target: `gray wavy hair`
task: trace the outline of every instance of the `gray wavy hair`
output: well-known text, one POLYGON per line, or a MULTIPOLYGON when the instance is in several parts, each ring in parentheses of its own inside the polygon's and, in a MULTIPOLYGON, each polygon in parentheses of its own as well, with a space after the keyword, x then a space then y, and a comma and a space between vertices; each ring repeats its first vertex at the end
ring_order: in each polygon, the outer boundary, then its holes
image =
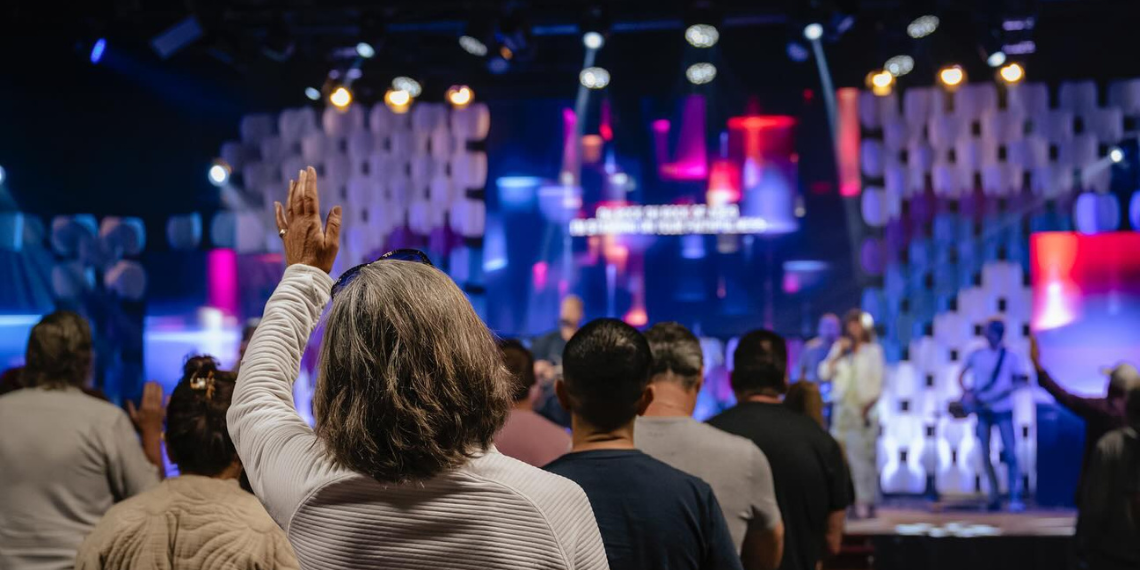
POLYGON ((422 263, 386 260, 365 267, 335 295, 327 320, 314 399, 316 430, 336 464, 370 476, 379 481, 396 483, 424 480, 465 463, 474 453, 485 450, 505 421, 510 403, 510 378, 492 334, 478 317, 463 292, 443 272, 422 263))

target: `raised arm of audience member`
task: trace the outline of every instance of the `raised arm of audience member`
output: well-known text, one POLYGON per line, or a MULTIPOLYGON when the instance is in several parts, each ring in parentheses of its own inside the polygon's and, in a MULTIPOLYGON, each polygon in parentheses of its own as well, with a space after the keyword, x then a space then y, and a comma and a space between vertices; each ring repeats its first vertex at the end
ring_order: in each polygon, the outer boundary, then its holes
POLYGON ((165 477, 165 464, 163 458, 162 443, 165 414, 164 394, 161 385, 153 381, 145 383, 140 404, 137 408, 132 401, 126 402, 129 416, 139 433, 144 453, 149 461, 157 467, 160 479, 165 477))
POLYGON ((1036 336, 1032 335, 1030 339, 1030 359, 1035 369, 1039 385, 1049 393, 1058 403, 1079 416, 1085 417, 1100 412, 1092 402, 1103 400, 1099 398, 1085 398, 1072 394, 1059 385, 1043 367, 1040 361, 1040 351, 1036 336))

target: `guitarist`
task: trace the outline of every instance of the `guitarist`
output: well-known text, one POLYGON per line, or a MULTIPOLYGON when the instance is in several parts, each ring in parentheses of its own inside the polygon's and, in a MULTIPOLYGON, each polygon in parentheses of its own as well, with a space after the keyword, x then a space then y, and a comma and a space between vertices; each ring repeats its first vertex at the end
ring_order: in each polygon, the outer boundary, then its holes
POLYGON ((1002 505, 995 467, 991 460, 991 433, 993 427, 997 426, 1002 442, 1001 461, 1007 464, 1010 495, 1009 511, 1014 512, 1024 511, 1025 506, 1021 499, 1022 478, 1015 451, 1015 438, 1011 397, 1014 391, 1028 385, 1026 373, 1019 358, 1009 352, 1002 342, 1006 326, 1001 320, 994 318, 986 323, 984 334, 988 345, 971 353, 965 362, 958 379, 963 391, 962 403, 966 410, 977 415, 977 433, 989 488, 989 510, 994 511, 1000 510, 1002 505), (973 382, 968 387, 965 378, 968 372, 972 372, 973 382))

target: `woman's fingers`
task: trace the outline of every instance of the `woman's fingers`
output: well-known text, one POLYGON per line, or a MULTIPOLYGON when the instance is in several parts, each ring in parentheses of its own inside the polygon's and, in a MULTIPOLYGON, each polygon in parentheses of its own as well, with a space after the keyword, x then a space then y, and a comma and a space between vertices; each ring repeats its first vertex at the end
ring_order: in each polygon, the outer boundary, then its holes
POLYGON ((288 192, 285 207, 285 212, 287 216, 287 220, 292 219, 295 215, 295 200, 296 180, 290 180, 288 192))
POLYGON ((341 227, 342 217, 342 211, 340 206, 335 206, 330 211, 326 219, 325 230, 325 248, 333 248, 339 246, 339 235, 341 227))
POLYGON ((276 219, 276 223, 279 230, 285 230, 287 227, 287 225, 282 204, 275 201, 274 203, 276 219))
POLYGON ((317 174, 314 167, 310 166, 307 169, 307 174, 305 180, 306 184, 304 193, 306 201, 306 205, 307 213, 319 218, 320 208, 320 204, 317 186, 317 174))

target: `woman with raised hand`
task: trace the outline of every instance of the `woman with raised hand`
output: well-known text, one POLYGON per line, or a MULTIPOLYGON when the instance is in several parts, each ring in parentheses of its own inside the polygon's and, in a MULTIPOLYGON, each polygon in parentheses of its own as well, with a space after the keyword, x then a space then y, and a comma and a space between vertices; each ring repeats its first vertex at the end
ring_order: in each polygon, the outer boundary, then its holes
POLYGON ((599 532, 586 496, 576 484, 500 454, 490 445, 510 406, 509 379, 494 339, 460 289, 419 252, 402 249, 345 271, 334 284, 329 275, 339 248, 341 208, 333 207, 322 227, 315 169, 308 168, 291 184, 285 205, 275 204, 279 233, 283 240, 287 267, 243 358, 228 425, 255 492, 285 532, 305 568, 364 568, 592 569, 608 567, 599 532), (311 430, 294 409, 291 393, 307 339, 328 304, 314 399, 316 428, 311 430))
POLYGON ((145 570, 150 569, 193 570, 225 569, 229 570, 290 569, 299 567, 284 534, 253 495, 239 486, 242 467, 225 423, 235 383, 234 373, 218 370, 217 362, 209 356, 197 356, 186 361, 183 377, 171 395, 167 408, 165 439, 170 460, 179 467, 180 477, 168 479, 155 488, 116 505, 104 517, 80 547, 76 561, 76 570, 145 570))

